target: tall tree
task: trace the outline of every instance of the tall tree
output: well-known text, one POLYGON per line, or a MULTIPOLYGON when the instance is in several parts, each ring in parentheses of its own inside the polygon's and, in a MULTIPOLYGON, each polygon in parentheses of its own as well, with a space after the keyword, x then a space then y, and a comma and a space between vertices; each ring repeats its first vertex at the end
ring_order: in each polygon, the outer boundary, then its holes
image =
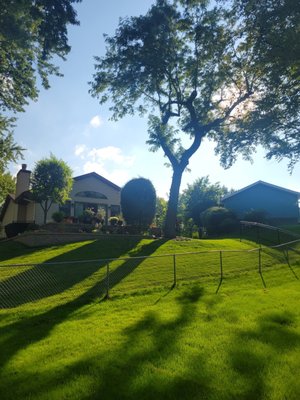
POLYGON ((181 208, 183 209, 185 220, 192 218, 195 225, 199 227, 203 226, 203 222, 201 216, 202 212, 211 207, 214 206, 220 205, 220 199, 229 191, 225 186, 221 186, 219 182, 212 184, 209 180, 209 176, 198 178, 193 184, 189 184, 180 197, 181 208))
POLYGON ((15 119, 9 113, 22 112, 29 99, 36 100, 38 96, 36 80, 39 74, 44 88, 49 88, 48 75, 61 75, 58 68, 53 62, 53 58, 57 56, 63 59, 70 50, 67 37, 67 24, 79 24, 73 4, 82 0, 12 0, 6 1, 2 0, 0 8, 0 153, 4 152, 6 157, 12 160, 20 155, 22 148, 11 145, 10 136, 4 133, 12 130, 15 119))
POLYGON ((167 208, 167 201, 163 198, 158 196, 156 200, 155 221, 158 228, 162 229, 165 223, 166 214, 167 208))
POLYGON ((36 165, 32 174, 31 182, 33 198, 36 202, 40 204, 43 210, 44 216, 44 224, 46 223, 48 211, 53 203, 63 204, 67 200, 69 199, 69 195, 72 188, 73 181, 72 176, 72 171, 68 165, 62 160, 56 158, 56 157, 52 155, 48 158, 43 159, 36 163, 36 165))
POLYGON ((268 123, 264 116, 264 109, 259 107, 267 100, 271 101, 266 83, 266 75, 262 68, 263 60, 257 60, 255 53, 256 43, 247 24, 247 17, 242 11, 236 13, 238 5, 232 10, 228 6, 229 2, 217 2, 201 0, 157 0, 145 16, 122 19, 114 36, 106 36, 106 53, 104 57, 96 57, 96 71, 91 87, 92 95, 98 97, 101 105, 111 99, 112 118, 116 119, 137 112, 143 115, 147 114, 149 119, 149 142, 151 151, 162 149, 173 170, 165 228, 165 236, 175 237, 177 205, 182 175, 187 167, 190 159, 199 148, 205 136, 217 142, 216 152, 220 154, 221 163, 228 168, 234 161, 239 151, 245 159, 249 159, 257 144, 261 144, 268 148, 270 135, 274 142, 284 139, 281 132, 290 121, 289 114, 293 112, 292 107, 287 114, 279 108, 273 108, 272 123, 268 123), (190 143, 184 148, 181 141, 181 133, 190 137, 190 143), (266 127, 271 125, 275 129, 270 133, 266 127))

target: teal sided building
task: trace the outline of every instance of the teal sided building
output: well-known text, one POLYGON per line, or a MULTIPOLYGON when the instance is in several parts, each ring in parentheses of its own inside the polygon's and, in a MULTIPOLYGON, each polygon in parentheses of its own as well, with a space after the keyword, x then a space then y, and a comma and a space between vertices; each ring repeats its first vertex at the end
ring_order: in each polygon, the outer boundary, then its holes
POLYGON ((299 207, 300 193, 261 181, 259 181, 226 196, 221 201, 223 206, 234 211, 241 220, 247 211, 254 210, 263 210, 266 212, 268 219, 275 222, 290 223, 295 223, 299 222, 299 207))

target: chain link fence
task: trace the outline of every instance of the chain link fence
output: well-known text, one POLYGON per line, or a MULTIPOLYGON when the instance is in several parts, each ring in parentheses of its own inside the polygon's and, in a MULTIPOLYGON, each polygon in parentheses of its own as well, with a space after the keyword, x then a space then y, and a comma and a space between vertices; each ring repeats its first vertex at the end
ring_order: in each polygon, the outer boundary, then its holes
POLYGON ((240 221, 240 239, 247 239, 255 242, 260 245, 273 246, 288 243, 298 239, 300 239, 300 235, 284 229, 256 222, 244 221, 240 221))
POLYGON ((114 259, 106 259, 30 264, 0 265, 0 308, 10 308, 37 301, 65 303, 74 301, 85 303, 94 300, 138 292, 174 287, 179 284, 190 281, 204 282, 211 279, 216 285, 216 293, 220 289, 223 279, 238 275, 256 271, 262 275, 266 271, 271 268, 288 267, 297 280, 297 269, 300 265, 300 239, 283 244, 269 247, 259 247, 249 250, 223 250, 159 255, 140 257, 130 257, 114 259))

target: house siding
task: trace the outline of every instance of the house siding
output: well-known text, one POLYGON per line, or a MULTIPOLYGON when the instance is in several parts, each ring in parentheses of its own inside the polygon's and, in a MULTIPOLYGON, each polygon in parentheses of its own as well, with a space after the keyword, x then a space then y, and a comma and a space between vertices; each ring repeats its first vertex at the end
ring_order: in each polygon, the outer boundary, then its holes
POLYGON ((253 210, 265 210, 269 218, 278 219, 288 219, 299 220, 299 213, 298 198, 297 194, 292 193, 262 184, 258 184, 254 186, 244 190, 228 198, 223 199, 223 206, 232 210, 241 218, 242 218, 247 211, 253 210))
POLYGON ((75 178, 70 196, 73 201, 87 202, 87 197, 82 197, 76 196, 76 194, 85 191, 96 191, 101 193, 107 197, 107 199, 91 199, 91 201, 100 204, 104 204, 108 205, 115 204, 120 204, 120 191, 118 191, 112 187, 106 184, 101 182, 95 177, 91 176, 81 180, 76 180, 75 178))

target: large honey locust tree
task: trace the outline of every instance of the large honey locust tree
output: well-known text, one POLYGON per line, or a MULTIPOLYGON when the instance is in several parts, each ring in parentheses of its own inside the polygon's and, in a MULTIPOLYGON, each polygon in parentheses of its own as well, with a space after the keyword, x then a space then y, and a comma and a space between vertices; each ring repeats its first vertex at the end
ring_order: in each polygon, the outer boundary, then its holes
POLYGON ((114 35, 105 37, 107 47, 104 57, 96 57, 95 73, 91 88, 92 95, 99 98, 100 104, 109 101, 113 119, 118 119, 128 114, 138 113, 142 116, 147 115, 149 123, 149 144, 152 151, 162 150, 173 170, 166 220, 164 231, 166 237, 175 237, 177 207, 182 174, 188 166, 190 158, 196 153, 205 137, 216 141, 216 150, 223 166, 228 167, 233 163, 240 152, 248 160, 257 145, 261 144, 274 153, 277 140, 281 140, 283 130, 290 121, 281 108, 276 109, 269 104, 274 100, 268 93, 270 80, 266 77, 265 61, 260 59, 255 52, 259 44, 259 33, 250 31, 252 14, 247 11, 242 0, 237 2, 194 0, 157 0, 146 15, 122 19, 114 35), (189 140, 188 145, 183 146, 182 139, 185 135, 189 140), (275 129, 271 133, 267 126, 271 126, 275 129))

